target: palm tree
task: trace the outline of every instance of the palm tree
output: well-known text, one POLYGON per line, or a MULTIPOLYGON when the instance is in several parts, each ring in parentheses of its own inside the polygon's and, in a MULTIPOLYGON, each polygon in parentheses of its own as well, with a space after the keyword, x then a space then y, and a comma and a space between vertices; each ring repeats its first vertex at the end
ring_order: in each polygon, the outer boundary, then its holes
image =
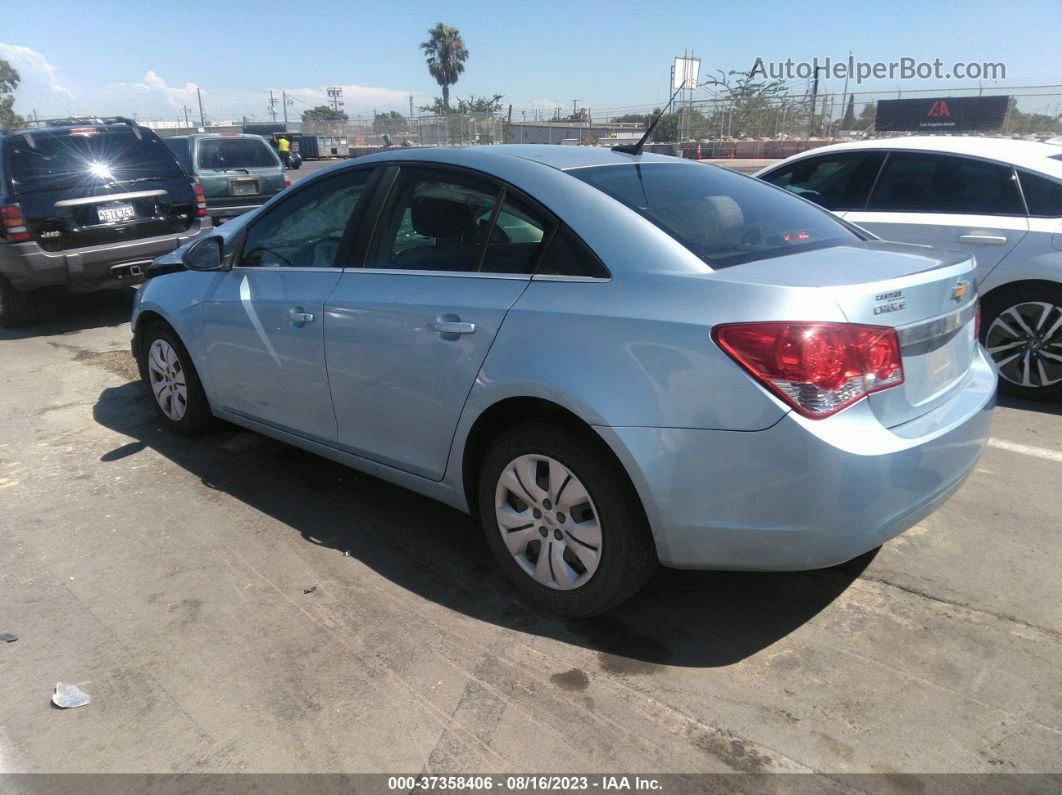
POLYGON ((420 44, 420 48, 424 51, 429 71, 442 88, 444 108, 449 109, 449 86, 457 83, 460 74, 464 71, 464 62, 469 58, 469 52, 465 46, 459 30, 439 22, 435 27, 429 30, 429 40, 420 44))

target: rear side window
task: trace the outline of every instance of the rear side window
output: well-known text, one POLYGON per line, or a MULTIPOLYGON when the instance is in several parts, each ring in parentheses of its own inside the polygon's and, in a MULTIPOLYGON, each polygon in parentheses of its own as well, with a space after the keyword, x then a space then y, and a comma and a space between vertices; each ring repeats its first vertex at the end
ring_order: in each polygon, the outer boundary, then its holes
POLYGON ((862 152, 806 158, 765 175, 763 179, 833 211, 862 209, 865 205, 875 178, 884 159, 884 154, 879 152, 862 152))
POLYGON ((1018 173, 1030 217, 1062 217, 1062 183, 1019 169, 1018 173))
POLYGON ((548 227, 536 214, 512 201, 506 201, 501 207, 487 243, 481 272, 531 274, 548 227))
POLYGON ((177 161, 186 172, 190 175, 194 173, 191 161, 189 149, 189 142, 187 138, 166 138, 162 141, 172 153, 177 161))
POLYGON ((724 268, 751 261, 834 245, 856 242, 862 239, 835 217, 760 181, 715 166, 674 163, 631 164, 574 169, 568 173, 600 190, 642 215, 665 231, 714 268, 724 268))
POLYGON ((239 168, 266 167, 279 167, 280 163, 268 145, 263 140, 250 138, 219 138, 199 140, 197 150, 197 163, 200 168, 220 170, 239 168))
POLYGON ((74 134, 64 131, 60 133, 30 133, 8 136, 4 159, 16 191, 54 190, 70 189, 89 190, 113 183, 182 177, 184 173, 169 150, 156 135, 146 130, 139 139, 127 126, 104 128, 78 128, 94 131, 74 134))
POLYGON ((886 162, 867 206, 867 210, 882 211, 998 215, 1023 215, 1024 211, 1011 168, 982 161, 946 155, 908 154, 892 152, 886 162))
POLYGON ((536 272, 539 275, 554 275, 601 278, 609 278, 609 273, 597 258, 586 247, 564 228, 559 228, 554 236, 536 272))

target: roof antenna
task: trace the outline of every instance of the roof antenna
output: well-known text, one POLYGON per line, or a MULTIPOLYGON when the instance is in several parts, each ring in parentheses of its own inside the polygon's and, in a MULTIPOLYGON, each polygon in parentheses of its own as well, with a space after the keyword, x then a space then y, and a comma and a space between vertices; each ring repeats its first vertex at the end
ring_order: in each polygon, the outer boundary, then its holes
POLYGON ((651 123, 646 131, 639 141, 633 145, 619 145, 611 147, 612 151, 620 152, 635 155, 640 155, 647 141, 657 125, 670 108, 676 96, 685 88, 685 80, 673 94, 667 105, 651 123))

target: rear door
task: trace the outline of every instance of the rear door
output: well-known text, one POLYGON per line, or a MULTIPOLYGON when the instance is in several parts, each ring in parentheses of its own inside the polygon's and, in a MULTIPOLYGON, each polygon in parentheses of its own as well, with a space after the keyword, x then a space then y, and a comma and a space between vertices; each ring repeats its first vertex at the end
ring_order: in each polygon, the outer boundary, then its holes
POLYGON ((846 212, 844 218, 887 240, 962 250, 974 256, 977 264, 977 276, 980 281, 1013 250, 1028 232, 1028 223, 1013 170, 1010 166, 977 159, 945 154, 891 151, 885 162, 865 209, 846 212))
POLYGON ((452 438, 465 400, 507 312, 527 287, 548 226, 541 213, 527 208, 501 185, 451 169, 416 167, 391 173, 394 183, 362 268, 347 269, 328 301, 325 346, 341 449, 436 480, 443 476, 452 438))
POLYGON ((336 423, 328 387, 323 336, 325 300, 338 282, 349 253, 362 201, 370 192, 371 168, 345 172, 308 184, 258 218, 249 226, 233 270, 217 273, 201 306, 206 358, 220 408, 329 445, 336 442, 336 423))

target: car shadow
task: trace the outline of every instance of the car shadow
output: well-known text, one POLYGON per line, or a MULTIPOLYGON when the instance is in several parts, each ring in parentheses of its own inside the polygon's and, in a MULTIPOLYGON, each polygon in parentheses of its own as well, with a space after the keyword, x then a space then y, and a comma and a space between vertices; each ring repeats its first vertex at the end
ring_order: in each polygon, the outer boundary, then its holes
POLYGON ((1012 396, 1007 394, 1001 390, 997 396, 997 405, 1001 407, 1062 416, 1062 401, 1038 400, 1029 400, 1012 396))
POLYGON ((79 294, 67 294, 43 292, 36 296, 35 316, 33 322, 26 327, 14 329, 0 329, 0 340, 10 340, 59 335, 87 329, 119 326, 130 321, 135 291, 134 287, 79 294))
POLYGON ((204 487, 221 491, 293 528, 305 541, 354 557, 400 587, 463 614, 507 628, 560 640, 599 652, 603 668, 643 674, 654 665, 708 667, 731 665, 773 644, 807 622, 846 590, 873 558, 874 552, 838 567, 809 572, 775 574, 677 571, 664 568, 641 593, 612 613, 590 619, 569 619, 542 611, 517 593, 496 567, 479 527, 466 515, 421 496, 263 436, 229 426, 193 439, 176 436, 158 426, 147 390, 138 381, 104 390, 94 407, 94 418, 102 425, 134 440, 102 455, 102 466, 149 446, 200 479, 204 487))

